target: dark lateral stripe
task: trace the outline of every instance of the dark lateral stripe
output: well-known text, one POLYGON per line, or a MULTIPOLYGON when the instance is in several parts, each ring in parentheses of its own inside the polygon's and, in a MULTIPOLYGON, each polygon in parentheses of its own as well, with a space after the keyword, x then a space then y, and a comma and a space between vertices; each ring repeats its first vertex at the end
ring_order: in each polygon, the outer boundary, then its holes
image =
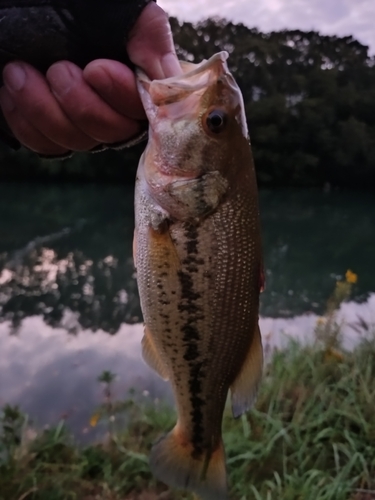
POLYGON ((182 327, 182 331, 184 334, 183 338, 184 342, 188 345, 190 345, 191 341, 198 341, 200 337, 197 328, 193 325, 187 322, 182 327))
POLYGON ((203 438, 204 434, 203 423, 203 408, 205 401, 202 396, 202 383, 205 375, 204 370, 204 365, 199 352, 198 344, 201 339, 198 322, 204 319, 204 312, 199 301, 201 295, 198 291, 194 289, 194 276, 199 270, 199 266, 204 265, 204 260, 197 257, 198 251, 198 231, 196 226, 191 224, 185 224, 185 248, 187 256, 183 261, 184 269, 178 273, 181 289, 181 301, 178 307, 179 311, 186 317, 186 321, 181 327, 185 349, 183 357, 188 364, 189 370, 189 378, 188 382, 191 406, 192 434, 191 438, 193 447, 192 456, 200 456, 203 451, 203 438))
POLYGON ((199 356, 199 354, 197 346, 195 343, 189 343, 189 346, 188 344, 187 349, 184 355, 184 359, 187 361, 192 361, 196 360, 199 356))

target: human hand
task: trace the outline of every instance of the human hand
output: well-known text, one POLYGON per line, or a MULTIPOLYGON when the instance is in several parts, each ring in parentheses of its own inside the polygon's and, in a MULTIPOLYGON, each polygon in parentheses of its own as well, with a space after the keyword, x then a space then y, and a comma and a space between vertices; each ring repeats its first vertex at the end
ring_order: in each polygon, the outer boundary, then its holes
MULTIPOLYGON (((9 63, 3 71, 4 86, 0 90, 0 103, 4 116, 16 138, 30 149, 44 155, 63 155, 70 151, 82 151, 89 150, 102 143, 108 144, 127 141, 141 132, 145 115, 137 90, 134 72, 126 66, 116 61, 103 59, 92 61, 82 70, 70 61, 63 61, 53 64, 44 76, 32 66, 21 61, 9 63)), ((165 12, 153 2, 145 7, 133 28, 128 39, 127 50, 130 60, 145 71, 150 78, 163 78, 179 74, 181 70, 175 52, 169 23, 165 12)))

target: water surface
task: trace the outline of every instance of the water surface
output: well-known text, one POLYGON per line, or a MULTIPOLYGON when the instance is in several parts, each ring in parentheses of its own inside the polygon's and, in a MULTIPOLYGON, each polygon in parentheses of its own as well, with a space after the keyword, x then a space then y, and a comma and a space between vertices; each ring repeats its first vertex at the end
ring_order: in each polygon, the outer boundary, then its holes
MULTIPOLYGON (((133 386, 142 397, 170 399, 170 388, 145 366, 140 357, 141 315, 131 254, 133 230, 133 188, 124 186, 1 184, 0 192, 0 406, 6 403, 17 403, 41 424, 53 423, 65 416, 77 434, 94 434, 87 424, 93 409, 102 400, 102 389, 96 380, 102 370, 111 370, 118 375, 114 387, 116 397, 124 397, 133 386)), ((373 262, 375 251, 375 201, 369 193, 286 190, 262 191, 260 196, 266 275, 266 289, 261 298, 261 324, 266 343, 270 345, 283 343, 289 335, 304 338, 311 337, 318 314, 324 312, 326 301, 336 283, 349 267, 358 274, 359 280, 353 291, 353 303, 345 305, 343 312, 349 318, 346 333, 350 343, 356 335, 356 322, 364 316, 370 325, 375 315, 375 277, 373 262)))

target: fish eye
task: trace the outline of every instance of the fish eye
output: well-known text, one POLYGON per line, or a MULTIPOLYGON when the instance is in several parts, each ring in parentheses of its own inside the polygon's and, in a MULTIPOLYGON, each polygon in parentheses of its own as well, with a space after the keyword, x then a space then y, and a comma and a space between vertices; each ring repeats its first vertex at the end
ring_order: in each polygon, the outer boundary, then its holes
POLYGON ((208 114, 206 118, 206 122, 208 129, 212 132, 216 134, 222 132, 225 127, 227 119, 227 115, 222 110, 218 109, 217 110, 213 110, 208 114))

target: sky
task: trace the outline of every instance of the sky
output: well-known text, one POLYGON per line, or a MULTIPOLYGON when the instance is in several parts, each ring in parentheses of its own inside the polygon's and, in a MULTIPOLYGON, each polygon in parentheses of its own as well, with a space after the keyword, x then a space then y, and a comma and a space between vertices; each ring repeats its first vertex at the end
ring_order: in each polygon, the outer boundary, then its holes
POLYGON ((341 36, 352 35, 363 44, 369 46, 371 55, 375 55, 375 0, 158 0, 158 4, 171 15, 179 19, 194 22, 209 17, 217 16, 226 18, 234 22, 241 22, 250 27, 256 27, 263 32, 285 29, 317 30, 324 34, 341 36))

